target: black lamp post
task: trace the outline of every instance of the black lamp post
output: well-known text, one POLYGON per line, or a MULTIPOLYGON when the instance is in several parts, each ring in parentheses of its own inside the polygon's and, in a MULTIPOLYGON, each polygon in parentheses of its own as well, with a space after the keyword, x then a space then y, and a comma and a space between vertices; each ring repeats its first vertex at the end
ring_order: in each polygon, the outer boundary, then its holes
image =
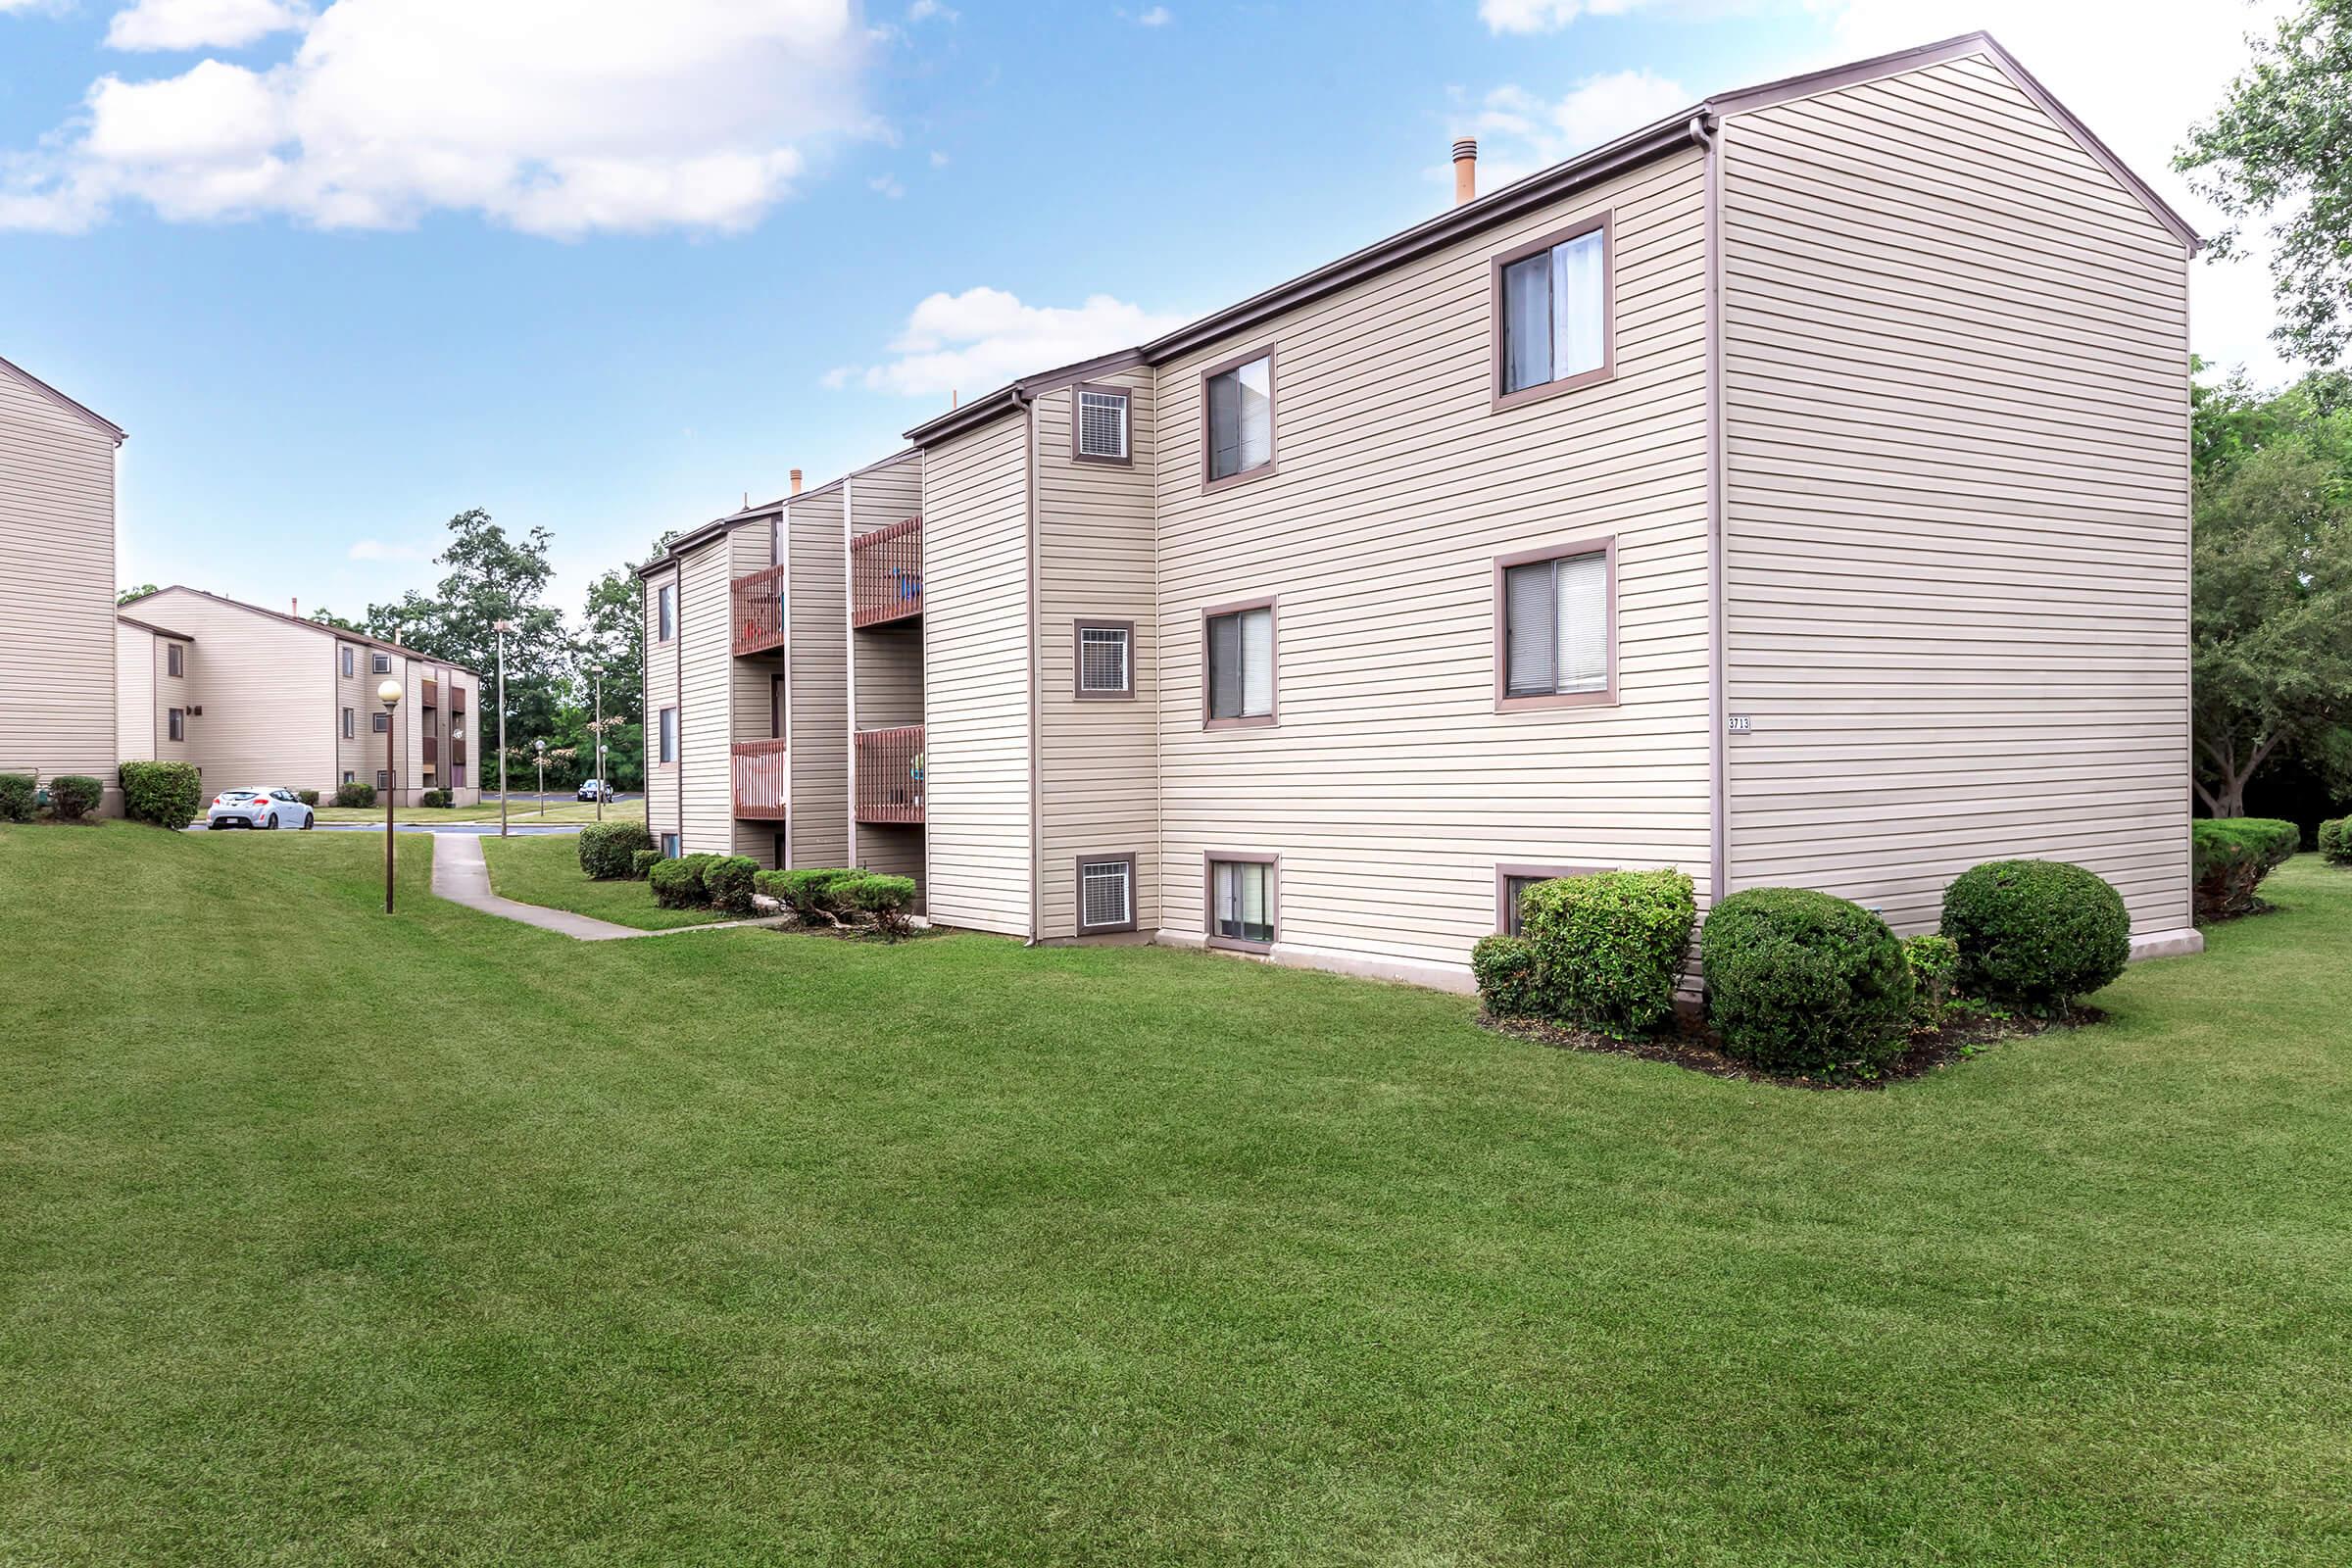
POLYGON ((394 747, 396 728, 392 716, 403 695, 399 681, 387 679, 378 686, 377 696, 387 714, 386 739, 386 758, 385 909, 387 914, 394 912, 394 855, 395 806, 398 773, 395 765, 394 747))

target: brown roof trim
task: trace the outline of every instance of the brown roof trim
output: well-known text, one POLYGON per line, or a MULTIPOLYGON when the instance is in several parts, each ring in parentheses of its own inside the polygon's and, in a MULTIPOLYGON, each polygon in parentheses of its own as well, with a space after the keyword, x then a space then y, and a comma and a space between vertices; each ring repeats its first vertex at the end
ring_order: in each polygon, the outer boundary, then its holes
POLYGON ((0 358, 0 371, 11 373, 67 411, 94 424, 111 437, 118 446, 126 439, 126 433, 122 428, 4 358, 0 358))
POLYGON ((1771 81, 1710 98, 1705 108, 1720 117, 1740 114, 1972 55, 1982 55, 2006 75, 2145 207, 2156 220, 2195 253, 2204 243, 2193 228, 1987 32, 1980 30, 1853 63, 1771 81))
POLYGON ((1127 348, 1080 362, 1063 365, 1012 382, 905 432, 905 437, 918 447, 943 441, 1016 410, 1039 395, 1072 383, 1146 363, 1146 350, 1127 348))
POLYGON ((127 615, 118 613, 118 621, 154 634, 191 643, 196 640, 193 635, 170 629, 127 615))
POLYGON ((848 479, 870 473, 919 455, 919 448, 909 446, 883 459, 822 484, 769 502, 745 508, 701 525, 671 541, 662 554, 632 569, 632 575, 641 579, 675 563, 679 554, 698 547, 715 535, 749 523, 777 517, 791 502, 806 501, 840 489, 848 479))
POLYGON ((172 584, 127 602, 135 605, 168 592, 183 592, 342 640, 447 666, 480 680, 481 672, 443 657, 323 622, 303 618, 181 584, 172 584))

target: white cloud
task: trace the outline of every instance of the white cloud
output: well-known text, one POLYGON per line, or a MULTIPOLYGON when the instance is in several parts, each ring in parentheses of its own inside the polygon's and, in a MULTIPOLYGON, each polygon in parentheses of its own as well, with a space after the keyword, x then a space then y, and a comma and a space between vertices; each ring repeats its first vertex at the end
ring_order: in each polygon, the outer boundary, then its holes
POLYGON ((944 396, 952 392, 978 394, 1020 376, 1141 343, 1180 325, 1188 318, 1152 313, 1106 295, 1093 295, 1077 308, 1032 307, 1002 290, 978 286, 958 294, 935 293, 919 303, 889 347, 895 359, 879 366, 835 368, 821 379, 828 388, 854 385, 909 396, 944 396))
POLYGON ((929 153, 929 164, 935 169, 948 167, 951 158, 945 151, 934 150, 929 153))
POLYGON ((1521 86, 1506 85, 1491 90, 1465 124, 1480 140, 1479 188, 1494 189, 1691 105, 1694 99, 1681 84, 1643 69, 1585 77, 1563 96, 1548 103, 1521 86))
POLYGON ((123 50, 187 50, 211 47, 240 48, 273 32, 303 29, 311 21, 307 10, 283 0, 139 0, 129 8, 112 17, 105 42, 108 47, 123 50))
POLYGON ((84 228, 124 203, 145 203, 170 219, 231 219, 278 213, 324 226, 406 226, 433 210, 472 211, 525 231, 566 237, 604 229, 741 229, 755 222, 807 172, 808 145, 875 131, 858 96, 868 41, 846 0, 670 0, 659 9, 625 0, 336 0, 318 15, 291 61, 260 73, 207 59, 180 75, 133 84, 109 75, 92 84, 82 116, 31 152, 0 155, 0 226, 84 228))
POLYGON ((1532 34, 1564 29, 1581 16, 1602 18, 1624 16, 1639 11, 1664 12, 1676 20, 1706 21, 1762 10, 1765 0, 1480 0, 1479 13, 1492 31, 1500 34, 1532 34))
POLYGON ((349 559, 356 561, 386 563, 399 562, 418 562, 430 560, 430 553, 417 547, 392 544, 373 539, 363 539, 352 543, 347 553, 349 559))
POLYGON ((936 19, 949 23, 959 21, 960 13, 948 7, 939 0, 912 0, 906 14, 908 24, 918 24, 927 20, 936 19))
POLYGON ((1157 27, 1169 24, 1174 20, 1167 7, 1154 5, 1142 13, 1136 19, 1137 24, 1147 27, 1157 27))
POLYGON ((868 187, 887 198, 895 200, 903 198, 906 193, 905 187, 895 175, 885 173, 867 180, 868 187))

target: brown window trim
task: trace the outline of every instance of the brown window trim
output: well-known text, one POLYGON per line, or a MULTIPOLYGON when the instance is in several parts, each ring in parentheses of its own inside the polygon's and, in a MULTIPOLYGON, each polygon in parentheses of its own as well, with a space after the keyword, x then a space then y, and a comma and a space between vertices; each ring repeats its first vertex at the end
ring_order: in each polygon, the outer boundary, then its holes
POLYGON ((1077 856, 1073 861, 1074 928, 1079 935, 1085 936, 1136 931, 1138 927, 1137 915, 1140 906, 1140 875, 1137 853, 1129 852, 1077 856), (1088 925, 1084 916, 1084 870, 1087 865, 1124 861, 1128 869, 1129 919, 1122 923, 1088 925))
POLYGON ((1070 393, 1071 460, 1077 463, 1105 466, 1133 467, 1135 439, 1133 388, 1113 384, 1081 381, 1071 384, 1070 393), (1081 451, 1080 424, 1082 395, 1089 393, 1118 396, 1126 405, 1125 437, 1125 455, 1113 458, 1081 451))
POLYGON ((1279 398, 1280 372, 1278 344, 1270 341, 1205 368, 1200 372, 1198 385, 1200 455, 1200 469, 1203 495, 1213 494, 1274 474, 1278 469, 1280 455, 1279 428, 1279 398), (1210 477, 1212 448, 1208 387, 1210 379, 1262 358, 1268 362, 1268 455, 1266 463, 1221 477, 1210 477))
POLYGON ((1529 878, 1551 879, 1568 876, 1593 874, 1610 868, 1596 865, 1541 864, 1504 862, 1495 865, 1495 934, 1508 934, 1509 924, 1508 887, 1511 880, 1529 878))
POLYGON ((1133 701, 1136 695, 1137 637, 1135 621, 1099 618, 1078 618, 1073 625, 1073 696, 1076 701, 1133 701), (1126 686, 1120 691, 1087 690, 1082 686, 1084 634, 1090 630, 1118 630, 1126 633, 1127 649, 1125 663, 1126 686))
POLYGON ((1205 946, 1213 949, 1258 954, 1268 954, 1281 941, 1281 858, 1279 854, 1224 851, 1207 851, 1203 857, 1203 934, 1205 946), (1221 937, 1215 932, 1214 866, 1219 862, 1263 864, 1268 867, 1268 904, 1269 921, 1274 933, 1273 939, 1266 942, 1221 937))
POLYGON ((1620 700, 1617 543, 1613 534, 1528 549, 1494 558, 1493 567, 1494 700, 1496 712, 1578 707, 1615 707, 1620 700), (1601 691, 1516 697, 1507 696, 1507 607, 1504 592, 1506 570, 1510 567, 1596 553, 1604 556, 1607 673, 1605 686, 1601 691))
POLYGON ((674 579, 669 582, 656 584, 655 626, 655 647, 665 647, 675 642, 679 632, 679 623, 677 584, 674 579), (668 613, 664 618, 662 609, 665 596, 668 604, 668 613), (665 617, 667 621, 667 631, 662 630, 665 617))
POLYGON ((393 673, 390 655, 382 652, 375 652, 370 655, 370 675, 388 675, 393 673))
POLYGON ((1207 606, 1200 612, 1200 643, 1202 654, 1201 710, 1203 728, 1215 730, 1274 726, 1279 723, 1280 700, 1279 649, 1281 616, 1278 594, 1207 606), (1272 634, 1269 656, 1269 679, 1273 697, 1267 714, 1218 718, 1210 715, 1212 696, 1209 651, 1209 622, 1217 617, 1262 608, 1272 612, 1272 634))
POLYGON ((180 708, 168 708, 167 712, 167 739, 172 742, 185 742, 185 710, 180 708))
POLYGON ((1613 378, 1616 372, 1615 351, 1613 210, 1605 210, 1493 256, 1490 263, 1490 308, 1491 412, 1496 413, 1575 391, 1613 378), (1602 295, 1603 358, 1599 368, 1512 392, 1504 392, 1505 315, 1503 301, 1503 271, 1513 263, 1596 229, 1603 234, 1602 295))
POLYGON ((654 765, 658 769, 675 769, 679 764, 679 759, 682 754, 682 713, 678 706, 672 705, 657 709, 656 743, 656 760, 654 765), (662 715, 673 713, 680 714, 679 718, 673 721, 670 732, 674 748, 679 755, 664 760, 660 756, 664 738, 662 715))

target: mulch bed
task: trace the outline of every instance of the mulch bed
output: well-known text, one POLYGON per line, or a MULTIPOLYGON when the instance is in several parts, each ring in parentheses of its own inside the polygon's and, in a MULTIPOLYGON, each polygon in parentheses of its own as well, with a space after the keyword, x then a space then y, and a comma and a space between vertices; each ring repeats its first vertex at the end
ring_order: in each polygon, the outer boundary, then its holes
POLYGON ((1686 1022, 1672 1035, 1628 1041, 1528 1018, 1497 1018, 1481 1012, 1479 1025, 1495 1032, 1556 1049, 1591 1052, 1663 1062, 1720 1078, 1798 1089, 1830 1091, 1875 1090, 1929 1074, 1975 1054, 1992 1043, 2098 1023, 2106 1016, 2099 1009, 2078 1004, 2058 1018, 2038 1019, 2003 1014, 1963 1014, 1935 1032, 1913 1034, 1903 1054, 1872 1076, 1782 1076, 1763 1072, 1724 1054, 1703 1026, 1686 1022))

